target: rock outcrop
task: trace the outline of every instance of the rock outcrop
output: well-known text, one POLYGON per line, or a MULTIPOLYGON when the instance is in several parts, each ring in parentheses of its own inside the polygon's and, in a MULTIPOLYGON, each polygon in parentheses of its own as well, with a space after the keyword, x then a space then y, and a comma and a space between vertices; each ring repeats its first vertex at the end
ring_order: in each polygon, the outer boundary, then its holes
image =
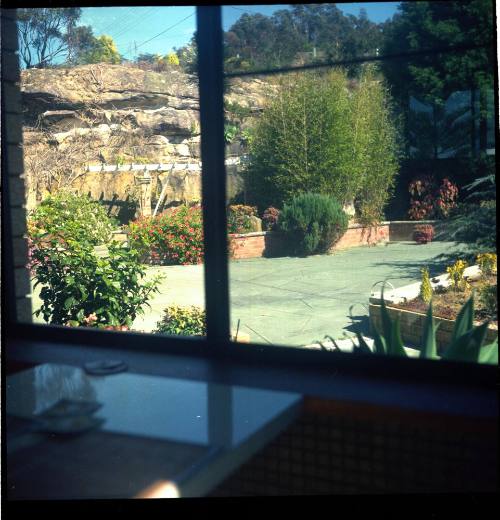
MULTIPOLYGON (((185 163, 186 169, 172 168, 168 171, 152 172, 153 203, 167 183, 166 204, 193 199, 200 199, 200 171, 187 165, 200 165, 200 145, 199 104, 197 78, 184 73, 178 68, 159 73, 121 65, 97 64, 69 68, 22 70, 21 85, 24 113, 25 166, 29 186, 28 208, 33 207, 49 192, 64 188, 71 188, 117 204, 137 198, 133 172, 118 172, 111 173, 89 172, 87 167, 98 165, 144 164, 159 163, 175 165, 185 163)), ((243 80, 233 80, 226 100, 248 109, 250 120, 258 115, 265 103, 265 95, 270 89, 259 79, 243 80)), ((242 188, 236 165, 228 168, 231 197, 242 188)), ((238 157, 245 153, 241 143, 233 143, 227 150, 227 156, 238 157)))

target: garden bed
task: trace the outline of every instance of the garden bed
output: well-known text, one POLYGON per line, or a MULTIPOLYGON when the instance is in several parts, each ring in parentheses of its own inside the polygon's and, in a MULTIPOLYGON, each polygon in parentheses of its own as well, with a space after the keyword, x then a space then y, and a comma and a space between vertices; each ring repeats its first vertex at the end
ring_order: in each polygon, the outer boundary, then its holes
MULTIPOLYGON (((415 226, 423 224, 435 224, 437 221, 429 220, 427 221, 386 221, 377 226, 365 226, 355 223, 350 223, 346 232, 340 239, 329 251, 331 253, 356 247, 374 245, 381 243, 404 241, 413 241, 415 226)), ((243 234, 230 234, 232 258, 237 259, 286 256, 285 250, 286 242, 283 234, 278 231, 266 231, 243 234)))
MULTIPOLYGON (((468 280, 470 288, 462 292, 455 292, 448 289, 450 282, 447 274, 432 278, 431 283, 434 289, 433 300, 433 314, 436 325, 439 324, 436 334, 436 340, 439 352, 451 342, 455 319, 460 309, 470 296, 473 289, 477 290, 484 281, 479 279, 480 273, 478 266, 471 266, 465 270, 464 275, 468 280)), ((420 281, 385 293, 384 298, 391 320, 399 317, 402 340, 418 347, 421 343, 428 305, 418 298, 420 290, 420 281)), ((381 303, 381 293, 372 293, 370 298, 369 311, 370 326, 373 332, 374 327, 380 334, 382 332, 381 303)), ((491 318, 486 312, 483 306, 479 304, 476 297, 475 312, 475 326, 491 318)), ((497 318, 490 323, 486 334, 485 343, 492 343, 498 336, 498 327, 497 318)), ((495 283, 497 277, 490 275, 484 280, 495 283)))
MULTIPOLYGON (((477 295, 484 282, 477 279, 469 281, 470 288, 464 291, 457 292, 450 290, 443 292, 435 292, 432 299, 433 305, 433 316, 450 320, 455 320, 459 312, 462 307, 470 297, 473 291, 477 295)), ((498 327, 497 316, 492 317, 487 310, 476 297, 475 306, 474 319, 479 322, 483 322, 489 319, 492 325, 498 327)), ((405 302, 393 305, 396 308, 423 313, 427 312, 428 305, 419 298, 405 302)), ((491 285, 496 284, 496 277, 493 275, 488 275, 484 281, 491 285)))

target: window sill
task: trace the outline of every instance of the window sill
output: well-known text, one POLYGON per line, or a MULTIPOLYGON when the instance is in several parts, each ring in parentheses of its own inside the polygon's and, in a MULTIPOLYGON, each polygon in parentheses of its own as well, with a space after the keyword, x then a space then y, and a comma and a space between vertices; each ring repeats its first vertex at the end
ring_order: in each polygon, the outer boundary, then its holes
MULTIPOLYGON (((251 354, 240 359, 216 358, 153 352, 128 348, 109 348, 105 346, 90 346, 81 344, 21 339, 10 339, 5 341, 6 362, 16 364, 29 364, 56 363, 82 367, 85 362, 106 359, 120 359, 127 363, 131 373, 179 378, 189 380, 299 393, 303 395, 342 402, 361 403, 384 407, 395 407, 402 410, 418 411, 457 416, 491 418, 498 417, 498 397, 496 387, 496 367, 491 367, 491 385, 487 383, 483 386, 461 383, 434 382, 406 379, 388 378, 380 359, 374 361, 374 368, 383 371, 369 370, 365 374, 349 369, 352 354, 344 354, 337 367, 334 363, 324 366, 288 363, 286 357, 280 351, 281 363, 252 362, 251 354)), ((256 345, 244 345, 244 349, 260 348, 256 345)), ((421 360, 409 360, 409 363, 417 363, 421 360)), ((386 360, 388 366, 394 360, 386 360)))

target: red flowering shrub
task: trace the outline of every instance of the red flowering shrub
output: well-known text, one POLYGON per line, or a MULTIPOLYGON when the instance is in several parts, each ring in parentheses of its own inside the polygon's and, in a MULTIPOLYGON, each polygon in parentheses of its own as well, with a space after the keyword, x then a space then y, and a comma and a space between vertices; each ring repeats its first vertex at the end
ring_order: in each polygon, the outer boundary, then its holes
POLYGON ((458 195, 458 187, 446 177, 439 188, 435 180, 432 176, 422 176, 412 181, 409 186, 409 191, 411 195, 409 217, 414 220, 421 220, 435 218, 448 218, 450 210, 456 206, 458 195))
POLYGON ((265 210, 262 217, 262 221, 266 230, 270 231, 276 228, 278 222, 280 211, 276 208, 271 206, 265 210))
POLYGON ((142 217, 130 224, 130 244, 143 255, 143 260, 155 265, 197 264, 203 262, 203 234, 201 205, 195 206, 180 206, 153 217, 142 217))
POLYGON ((414 231, 414 240, 419 244, 424 244, 430 242, 434 237, 434 227, 431 225, 416 225, 414 231))
POLYGON ((435 182, 432 176, 423 176, 412 181, 409 186, 409 191, 411 195, 409 214, 409 217, 414 220, 422 220, 428 218, 432 218, 434 214, 434 202, 435 182))
POLYGON ((449 179, 445 178, 440 186, 436 200, 436 210, 438 218, 446 218, 449 216, 450 210, 457 206, 458 191, 458 187, 452 182, 449 179))
POLYGON ((227 217, 228 233, 237 233, 239 234, 253 232, 254 230, 251 217, 255 217, 257 214, 257 208, 252 206, 244 205, 229 205, 227 211, 227 217))

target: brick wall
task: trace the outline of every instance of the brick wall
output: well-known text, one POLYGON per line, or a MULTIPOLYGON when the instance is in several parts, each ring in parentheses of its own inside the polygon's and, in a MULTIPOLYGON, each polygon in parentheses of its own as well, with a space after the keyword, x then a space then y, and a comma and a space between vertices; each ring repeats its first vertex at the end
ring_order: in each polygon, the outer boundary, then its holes
POLYGON ((351 224, 345 234, 341 238, 330 250, 330 252, 347 249, 355 247, 370 245, 374 245, 381 242, 389 242, 389 224, 383 224, 378 226, 368 227, 364 227, 358 224, 351 224))
POLYGON ((388 223, 389 227, 389 241, 414 241, 413 235, 415 226, 423 224, 431 224, 435 226, 435 231, 437 231, 436 226, 436 221, 432 220, 424 220, 420 221, 391 221, 388 223))
POLYGON ((253 232, 255 233, 243 234, 231 234, 230 249, 232 258, 237 259, 252 258, 264 256, 264 252, 266 247, 266 236, 269 232, 253 232))
MULTIPOLYGON (((231 244, 232 258, 237 259, 241 259, 268 256, 283 256, 284 244, 284 236, 277 232, 258 232, 246 234, 235 234, 231 235, 231 244)), ((389 225, 385 224, 378 226, 369 228, 353 223, 339 241, 330 249, 330 253, 336 250, 340 250, 367 245, 371 245, 389 240, 389 225)))
MULTIPOLYGON (((6 293, 10 299, 15 297, 15 305, 8 309, 15 311, 14 319, 31 322, 32 318, 31 311, 30 285, 29 274, 26 266, 28 259, 28 250, 25 236, 26 228, 26 206, 25 183, 22 144, 22 122, 20 89, 19 85, 20 77, 16 20, 16 12, 12 9, 1 9, 1 64, 2 86, 1 106, 2 120, 2 202, 4 211, 10 213, 12 248, 9 243, 4 243, 7 266, 11 261, 14 271, 14 277, 6 280, 6 293)), ((8 217, 2 225, 7 226, 9 221, 8 217)))

